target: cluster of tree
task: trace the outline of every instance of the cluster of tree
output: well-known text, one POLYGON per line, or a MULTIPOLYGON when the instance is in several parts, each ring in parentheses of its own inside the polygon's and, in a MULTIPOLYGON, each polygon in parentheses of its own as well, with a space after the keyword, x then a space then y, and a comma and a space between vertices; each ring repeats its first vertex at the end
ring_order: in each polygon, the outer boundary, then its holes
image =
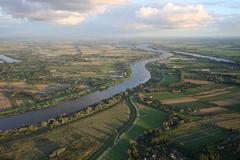
POLYGON ((129 77, 130 76, 132 71, 131 68, 131 67, 129 63, 117 63, 114 65, 114 69, 115 67, 116 69, 119 73, 122 73, 125 78, 129 77))
POLYGON ((192 155, 196 156, 193 158, 200 160, 213 160, 228 159, 226 158, 233 159, 240 159, 240 139, 239 135, 240 131, 236 130, 229 129, 228 132, 229 135, 223 140, 210 146, 208 146, 202 149, 201 151, 194 154, 192 155))
POLYGON ((201 153, 198 158, 200 160, 220 160, 220 155, 216 150, 207 148, 205 152, 201 153))
POLYGON ((62 148, 59 148, 53 151, 52 154, 49 155, 50 158, 57 156, 61 155, 59 154, 63 154, 63 152, 67 149, 64 147, 60 147, 62 148))
POLYGON ((170 118, 166 121, 165 121, 160 129, 149 130, 145 132, 143 136, 139 137, 136 141, 131 141, 130 144, 130 148, 129 148, 127 153, 128 159, 134 160, 137 159, 165 159, 169 156, 167 146, 169 141, 169 137, 171 133, 170 130, 178 127, 180 124, 181 119, 177 116, 170 116, 170 118))
POLYGON ((175 90, 182 91, 184 91, 188 89, 194 88, 199 86, 201 85, 190 83, 182 83, 180 84, 179 84, 175 86, 175 90))
MULTIPOLYGON (((137 98, 138 102, 142 103, 147 106, 155 108, 163 111, 166 112, 173 114, 173 113, 176 114, 178 112, 192 113, 198 111, 199 109, 199 107, 197 106, 195 106, 180 108, 173 105, 162 104, 159 100, 156 100, 149 97, 144 97, 144 99, 142 99, 138 97, 137 98)), ((183 119, 187 121, 189 120, 185 119, 183 119)))
POLYGON ((158 100, 153 99, 149 98, 144 98, 143 100, 138 97, 137 100, 147 106, 155 108, 165 112, 167 112, 171 114, 175 114, 177 110, 178 112, 179 110, 179 108, 177 107, 171 106, 164 104, 163 104, 158 100), (149 103, 150 102, 152 103, 149 103))
MULTIPOLYGON (((162 73, 165 72, 167 73, 165 74, 169 74, 176 75, 178 77, 179 81, 180 84, 182 81, 182 73, 180 69, 172 68, 170 68, 164 64, 152 63, 151 63, 147 65, 147 68, 150 70, 151 74, 151 78, 149 82, 150 83, 160 83, 158 82, 162 81, 163 77, 162 73)), ((170 87, 176 87, 174 86, 178 84, 179 83, 174 84, 170 84, 169 88, 170 87)))
POLYGON ((185 78, 200 80, 204 80, 211 81, 217 83, 231 84, 235 85, 239 85, 240 83, 240 76, 236 75, 217 73, 208 72, 194 71, 190 70, 192 71, 186 70, 191 74, 185 75, 185 78))
POLYGON ((101 102, 95 105, 89 107, 73 114, 69 115, 63 115, 57 118, 50 119, 46 121, 44 121, 39 124, 27 126, 22 127, 17 129, 13 129, 5 131, 0 131, 0 138, 5 138, 10 136, 19 135, 23 135, 28 134, 41 129, 48 129, 56 127, 70 122, 75 121, 80 119, 98 112, 108 108, 115 105, 116 104, 122 100, 123 94, 119 94, 107 100, 101 102))

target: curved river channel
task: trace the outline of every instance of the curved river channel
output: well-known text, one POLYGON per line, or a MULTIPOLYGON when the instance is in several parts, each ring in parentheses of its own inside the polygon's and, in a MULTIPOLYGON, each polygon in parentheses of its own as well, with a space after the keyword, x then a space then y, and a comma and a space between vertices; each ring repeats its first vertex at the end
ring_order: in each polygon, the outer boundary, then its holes
POLYGON ((130 88, 133 88, 139 85, 148 81, 151 77, 150 72, 146 69, 145 65, 150 62, 158 61, 159 60, 163 60, 171 56, 173 54, 165 52, 162 55, 156 58, 149 59, 145 60, 143 60, 132 65, 132 75, 130 79, 126 80, 121 83, 102 91, 97 91, 93 93, 83 96, 74 100, 66 101, 50 107, 40 110, 32 111, 16 115, 9 116, 5 117, 0 117, 0 130, 4 131, 5 130, 18 128, 24 125, 29 125, 36 124, 49 119, 58 117, 63 114, 68 114, 80 111, 80 110, 97 103, 103 100, 108 99, 117 94, 125 91, 130 88))

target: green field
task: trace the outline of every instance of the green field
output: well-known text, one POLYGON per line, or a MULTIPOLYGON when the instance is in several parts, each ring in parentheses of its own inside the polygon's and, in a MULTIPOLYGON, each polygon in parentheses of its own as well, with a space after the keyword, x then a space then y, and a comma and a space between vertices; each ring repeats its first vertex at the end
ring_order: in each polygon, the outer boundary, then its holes
POLYGON ((172 106, 180 108, 185 108, 192 107, 197 108, 195 107, 200 108, 204 108, 216 106, 207 102, 201 101, 197 101, 195 102, 183 103, 179 103, 171 105, 169 106, 172 106))
POLYGON ((128 120, 129 114, 129 107, 124 103, 122 102, 111 108, 95 114, 91 116, 57 128, 44 132, 32 133, 34 134, 15 139, 6 141, 0 141, 0 159, 7 159, 26 160, 37 159, 41 160, 48 159, 50 155, 59 150, 64 149, 65 151, 58 156, 54 156, 53 158, 58 159, 62 158, 69 159, 82 159, 87 157, 103 145, 104 142, 118 129, 128 120))
POLYGON ((155 92, 155 93, 153 92, 145 95, 148 96, 150 97, 151 95, 153 99, 156 100, 163 100, 168 99, 181 98, 186 97, 186 95, 179 93, 174 93, 168 92, 162 91, 164 92, 155 92))
POLYGON ((188 124, 186 124, 182 126, 174 132, 172 138, 171 137, 171 142, 176 145, 180 148, 185 150, 186 151, 192 151, 200 149, 205 146, 213 144, 219 141, 224 139, 227 135, 227 132, 223 129, 210 125, 201 125, 195 122, 188 124))
POLYGON ((225 108, 235 111, 240 112, 240 104, 236 104, 234 105, 232 105, 225 108))
MULTIPOLYGON (((114 65, 118 62, 110 61, 99 61, 102 63, 96 64, 93 62, 89 62, 89 64, 86 62, 82 64, 81 63, 73 65, 69 64, 61 66, 52 66, 47 69, 52 70, 56 70, 54 74, 54 75, 75 76, 82 77, 80 78, 87 77, 99 77, 108 76, 112 74, 109 72, 116 72, 116 69, 114 65)), ((97 61, 96 63, 98 63, 97 61)))
POLYGON ((170 73, 168 72, 170 71, 166 70, 161 72, 162 80, 160 81, 160 85, 165 86, 170 86, 168 85, 176 83, 180 82, 180 75, 177 73, 170 73))
POLYGON ((129 146, 129 141, 132 140, 136 140, 137 137, 143 134, 145 130, 152 129, 160 127, 163 121, 168 117, 167 114, 161 111, 151 108, 143 106, 142 105, 139 109, 138 107, 139 112, 139 116, 134 124, 130 130, 122 135, 120 140, 116 146, 114 146, 109 155, 108 155, 106 159, 109 160, 122 160, 125 158, 127 150, 129 146))

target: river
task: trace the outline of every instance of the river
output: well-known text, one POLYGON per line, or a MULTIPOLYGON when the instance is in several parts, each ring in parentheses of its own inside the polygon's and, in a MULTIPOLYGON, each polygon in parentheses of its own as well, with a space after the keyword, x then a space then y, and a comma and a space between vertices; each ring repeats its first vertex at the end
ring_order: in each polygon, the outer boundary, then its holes
POLYGON ((152 48, 151 45, 145 44, 140 44, 142 45, 137 45, 136 48, 140 50, 153 52, 157 52, 166 53, 170 52, 174 54, 180 54, 193 57, 198 58, 202 58, 214 61, 228 63, 236 64, 236 62, 232 60, 224 58, 220 58, 211 56, 203 55, 192 53, 185 52, 181 51, 171 51, 173 52, 163 49, 152 48))
POLYGON ((193 53, 190 53, 178 51, 175 51, 172 53, 179 54, 195 57, 197 58, 201 58, 208 59, 214 61, 228 63, 234 63, 232 64, 237 63, 235 61, 227 59, 215 57, 202 55, 197 54, 193 53))
POLYGON ((4 62, 11 63, 18 62, 18 60, 16 60, 10 57, 6 56, 2 54, 0 54, 0 62, 4 62))
POLYGON ((4 117, 0 117, 0 130, 4 131, 5 130, 19 128, 22 126, 36 124, 49 119, 58 117, 63 114, 69 114, 80 111, 80 110, 97 103, 103 100, 108 99, 117 94, 125 91, 130 88, 133 88, 139 85, 148 81, 151 77, 150 73, 145 66, 147 63, 165 59, 173 55, 167 52, 165 52, 158 57, 137 62, 131 66, 132 70, 132 75, 130 79, 126 80, 121 83, 102 91, 97 91, 93 93, 83 96, 74 100, 66 101, 50 107, 40 110, 32 111, 15 115, 4 117))

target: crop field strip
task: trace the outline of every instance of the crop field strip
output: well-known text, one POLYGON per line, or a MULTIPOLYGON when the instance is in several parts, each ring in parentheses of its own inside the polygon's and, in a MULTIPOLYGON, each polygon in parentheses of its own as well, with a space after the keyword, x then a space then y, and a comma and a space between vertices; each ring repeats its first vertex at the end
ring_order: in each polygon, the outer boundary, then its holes
MULTIPOLYGON (((192 92, 191 91, 187 91, 187 93, 183 92, 183 93, 173 93, 173 97, 174 98, 167 98, 167 95, 171 94, 167 92, 166 92, 159 94, 158 93, 154 94, 150 94, 148 95, 152 95, 154 99, 157 99, 161 101, 162 103, 172 105, 182 105, 186 104, 187 105, 195 102, 196 106, 198 102, 200 103, 202 102, 207 104, 207 102, 209 106, 208 107, 214 106, 219 106, 216 104, 218 104, 217 102, 213 102, 212 103, 211 98, 215 98, 216 99, 221 96, 237 96, 238 94, 239 93, 234 91, 232 92, 230 91, 236 89, 232 87, 224 87, 224 88, 213 90, 209 90, 200 92, 195 91, 195 93, 193 94, 188 94, 192 92), (176 96, 174 96, 174 94, 176 94, 176 96), (164 94, 165 93, 167 94, 164 94)), ((231 103, 229 99, 228 105, 229 104, 237 104, 238 102, 237 98, 235 98, 231 103)), ((224 101, 224 98, 223 100, 220 101, 224 101)), ((205 108, 204 105, 203 107, 205 108)), ((170 95, 169 97, 171 97, 170 95)))
POLYGON ((213 116, 208 116, 203 118, 203 120, 201 120, 201 123, 213 123, 219 126, 220 127, 230 129, 230 128, 235 129, 240 129, 240 113, 237 113, 234 112, 230 113, 225 113, 217 114, 213 116))
POLYGON ((199 123, 194 122, 189 125, 187 123, 185 128, 185 125, 180 127, 180 129, 177 129, 173 134, 171 140, 172 143, 176 144, 180 147, 184 147, 185 149, 192 150, 196 149, 210 143, 213 143, 222 139, 223 139, 226 132, 224 129, 210 125, 203 125, 199 123))

